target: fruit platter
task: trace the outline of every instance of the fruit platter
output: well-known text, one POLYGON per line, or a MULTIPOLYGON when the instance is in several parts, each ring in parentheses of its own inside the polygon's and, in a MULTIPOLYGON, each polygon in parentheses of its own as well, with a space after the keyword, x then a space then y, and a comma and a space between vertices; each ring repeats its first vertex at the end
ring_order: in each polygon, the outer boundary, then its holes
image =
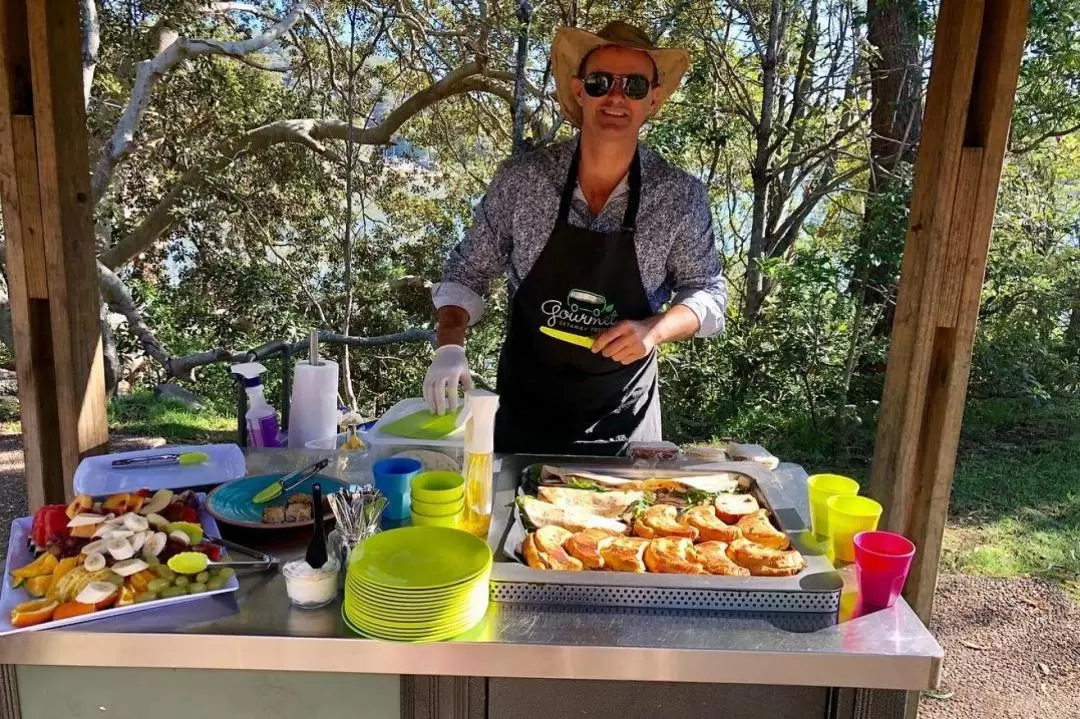
POLYGON ((237 590, 239 586, 232 567, 213 567, 224 555, 213 518, 202 510, 203 495, 189 491, 141 490, 96 498, 82 494, 66 505, 45 505, 32 517, 17 518, 12 525, 3 588, 0 592, 0 635, 21 631, 57 627, 237 590))

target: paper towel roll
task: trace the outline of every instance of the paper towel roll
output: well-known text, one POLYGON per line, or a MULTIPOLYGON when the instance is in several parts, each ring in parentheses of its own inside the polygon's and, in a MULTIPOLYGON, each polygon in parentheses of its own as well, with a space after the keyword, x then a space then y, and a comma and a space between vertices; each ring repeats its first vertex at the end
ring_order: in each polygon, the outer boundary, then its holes
POLYGON ((339 367, 336 362, 322 358, 320 365, 313 365, 306 360, 296 363, 291 396, 288 433, 288 447, 293 448, 303 448, 308 441, 336 435, 338 427, 337 391, 339 367))

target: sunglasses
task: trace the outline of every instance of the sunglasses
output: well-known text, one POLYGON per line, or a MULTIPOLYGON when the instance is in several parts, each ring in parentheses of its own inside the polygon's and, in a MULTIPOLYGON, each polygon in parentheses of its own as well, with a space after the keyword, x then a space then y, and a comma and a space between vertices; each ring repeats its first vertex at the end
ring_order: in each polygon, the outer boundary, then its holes
POLYGON ((623 75, 606 72, 592 72, 581 78, 585 92, 593 98, 599 98, 608 94, 618 85, 625 96, 633 100, 642 100, 648 95, 653 86, 652 81, 647 76, 640 74, 633 74, 623 75))

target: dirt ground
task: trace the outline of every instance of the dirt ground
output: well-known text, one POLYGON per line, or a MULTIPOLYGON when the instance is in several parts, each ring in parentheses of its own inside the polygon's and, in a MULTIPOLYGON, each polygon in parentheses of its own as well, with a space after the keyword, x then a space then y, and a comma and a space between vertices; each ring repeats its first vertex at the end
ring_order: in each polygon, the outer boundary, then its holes
MULTIPOLYGON (((946 651, 944 680, 940 691, 924 695, 919 716, 925 719, 1080 719, 1080 606, 1060 589, 1044 581, 948 575, 940 579, 932 631, 946 651)), ((0 549, 5 555, 11 519, 27 513, 20 435, 4 435, 0 437, 0 549)), ((159 438, 113 437, 112 444, 115 451, 161 446, 165 441, 159 438)))

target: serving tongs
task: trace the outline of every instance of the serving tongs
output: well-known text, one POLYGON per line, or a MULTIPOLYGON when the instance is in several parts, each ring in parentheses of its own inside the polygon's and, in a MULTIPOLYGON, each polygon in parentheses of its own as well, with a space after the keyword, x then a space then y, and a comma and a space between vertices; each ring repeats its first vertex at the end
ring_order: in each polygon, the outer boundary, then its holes
POLYGON ((240 560, 228 559, 224 561, 213 561, 208 559, 206 567, 213 568, 230 567, 236 569, 249 569, 266 571, 276 569, 280 562, 277 557, 221 538, 204 535, 202 542, 213 544, 230 550, 230 557, 233 551, 255 559, 249 560, 240 560))
POLYGON ((262 504, 273 500, 297 487, 309 478, 323 469, 328 465, 330 459, 323 459, 309 466, 284 475, 254 495, 251 501, 255 504, 262 504))

